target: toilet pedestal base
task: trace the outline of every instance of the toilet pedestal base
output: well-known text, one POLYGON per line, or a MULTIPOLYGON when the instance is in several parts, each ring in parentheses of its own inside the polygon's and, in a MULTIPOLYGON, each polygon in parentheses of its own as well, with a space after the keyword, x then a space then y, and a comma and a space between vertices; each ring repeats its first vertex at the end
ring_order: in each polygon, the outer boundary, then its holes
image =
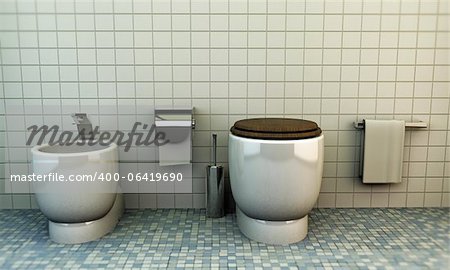
POLYGON ((249 238, 256 241, 268 244, 273 244, 282 245, 295 243, 301 241, 306 237, 308 228, 308 215, 298 220, 286 221, 264 221, 251 218, 246 215, 237 207, 236 210, 238 226, 243 234, 249 238))
POLYGON ((49 221, 49 235, 51 240, 58 243, 67 244, 78 244, 96 240, 109 233, 112 232, 122 215, 124 210, 123 194, 118 193, 113 206, 109 212, 104 217, 94 221, 79 223, 58 223, 49 221))

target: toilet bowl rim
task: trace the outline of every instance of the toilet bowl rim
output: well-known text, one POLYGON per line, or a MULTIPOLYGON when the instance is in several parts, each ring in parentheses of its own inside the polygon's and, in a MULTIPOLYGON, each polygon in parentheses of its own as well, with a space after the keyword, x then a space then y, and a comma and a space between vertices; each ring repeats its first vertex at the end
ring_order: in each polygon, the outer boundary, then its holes
POLYGON ((284 140, 279 140, 261 139, 251 138, 240 136, 238 136, 229 132, 229 138, 236 138, 245 141, 262 143, 263 144, 291 144, 301 142, 315 141, 319 141, 323 139, 324 138, 324 134, 323 133, 316 137, 298 139, 284 140))

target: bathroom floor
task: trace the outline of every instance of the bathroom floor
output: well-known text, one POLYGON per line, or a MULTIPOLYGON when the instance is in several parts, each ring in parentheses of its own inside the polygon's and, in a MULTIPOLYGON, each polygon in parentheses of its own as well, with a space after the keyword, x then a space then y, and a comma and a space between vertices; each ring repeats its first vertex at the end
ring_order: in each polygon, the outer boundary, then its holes
POLYGON ((314 209, 310 216, 310 226, 307 238, 300 243, 286 246, 271 246, 249 240, 240 233, 236 223, 235 215, 229 215, 220 219, 206 219, 204 210, 128 210, 114 232, 98 241, 77 245, 63 245, 54 243, 49 240, 46 229, 47 224, 43 215, 37 210, 0 210, 0 269, 16 268, 21 269, 41 268, 52 269, 85 268, 149 268, 153 267, 174 268, 235 268, 286 269, 345 268, 410 269, 415 268, 448 269, 450 258, 450 208, 425 208, 423 209, 314 209))

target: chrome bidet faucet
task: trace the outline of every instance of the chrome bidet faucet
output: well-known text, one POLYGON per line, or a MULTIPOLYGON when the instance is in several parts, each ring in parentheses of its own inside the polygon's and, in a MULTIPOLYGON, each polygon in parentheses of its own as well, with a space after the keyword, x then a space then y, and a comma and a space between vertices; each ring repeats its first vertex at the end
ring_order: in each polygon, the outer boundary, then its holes
POLYGON ((88 118, 86 113, 75 113, 71 115, 74 121, 74 124, 77 125, 78 132, 81 140, 84 140, 89 139, 87 140, 93 139, 93 131, 92 124, 88 118))

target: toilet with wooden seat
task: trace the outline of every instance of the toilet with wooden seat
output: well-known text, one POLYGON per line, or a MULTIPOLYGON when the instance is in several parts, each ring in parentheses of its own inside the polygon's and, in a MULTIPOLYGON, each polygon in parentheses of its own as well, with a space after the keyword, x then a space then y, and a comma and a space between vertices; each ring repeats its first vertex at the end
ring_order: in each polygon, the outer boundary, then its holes
POLYGON ((315 122, 300 119, 280 118, 255 118, 237 121, 233 126, 229 135, 229 166, 231 187, 234 198, 236 202, 237 222, 242 233, 251 239, 270 244, 288 244, 300 241, 306 237, 308 229, 308 214, 315 204, 319 194, 322 178, 324 155, 324 137, 321 130, 315 122))

